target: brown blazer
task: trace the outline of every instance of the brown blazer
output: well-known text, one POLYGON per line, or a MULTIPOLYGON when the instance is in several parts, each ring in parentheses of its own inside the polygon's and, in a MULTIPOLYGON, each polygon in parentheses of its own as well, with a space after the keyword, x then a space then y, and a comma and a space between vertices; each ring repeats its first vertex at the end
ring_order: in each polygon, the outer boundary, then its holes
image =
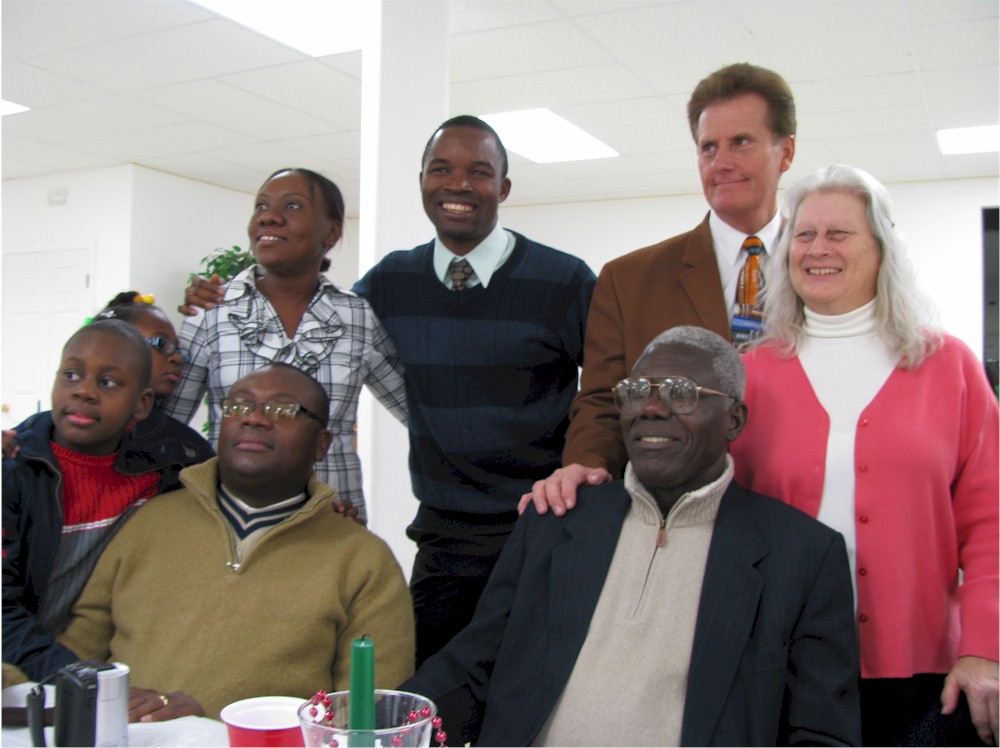
POLYGON ((727 305, 724 298, 707 215, 702 223, 693 230, 648 247, 631 252, 606 264, 599 275, 590 306, 585 338, 581 387, 570 409, 570 422, 563 454, 563 464, 579 463, 589 467, 605 467, 618 478, 622 475, 626 459, 611 389, 622 379, 626 377, 645 348, 654 337, 668 328, 680 325, 692 325, 707 328, 728 339, 731 334, 727 305))

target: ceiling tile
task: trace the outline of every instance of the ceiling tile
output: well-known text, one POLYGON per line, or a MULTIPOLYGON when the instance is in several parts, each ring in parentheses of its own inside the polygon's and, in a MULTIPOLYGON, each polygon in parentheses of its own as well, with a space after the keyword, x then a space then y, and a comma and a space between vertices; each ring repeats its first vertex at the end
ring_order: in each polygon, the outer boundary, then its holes
POLYGON ((4 55, 22 59, 106 42, 211 19, 213 15, 198 5, 182 0, 160 0, 141 2, 115 0, 3 0, 0 9, 2 13, 2 38, 4 55))
POLYGON ((279 141, 280 145, 309 157, 334 162, 346 161, 354 164, 355 169, 359 169, 361 135, 360 131, 345 132, 298 138, 286 138, 279 141))
POLYGON ((262 140, 272 140, 328 133, 336 127, 329 122, 310 116, 281 104, 215 80, 201 80, 137 92, 136 97, 191 118, 226 127, 262 140))
POLYGON ((34 109, 68 103, 107 95, 109 91, 67 77, 55 74, 9 58, 4 58, 0 70, 2 77, 2 94, 5 99, 34 109))
POLYGON ((620 65, 599 65, 583 69, 550 71, 478 81, 453 84, 451 88, 451 111, 455 113, 468 112, 482 114, 540 107, 554 108, 565 105, 605 101, 612 107, 616 100, 650 96, 650 90, 620 65))
POLYGON ((910 71, 913 66, 913 57, 907 34, 902 2, 895 0, 866 0, 862 2, 845 2, 841 0, 816 0, 812 2, 778 2, 740 3, 734 6, 745 26, 754 29, 754 37, 768 55, 768 60, 759 60, 760 64, 770 65, 785 76, 794 90, 799 82, 870 75, 876 71, 884 74, 910 71))
MULTIPOLYGON (((218 159, 202 153, 182 153, 151 157, 143 159, 142 165, 150 168, 212 184, 254 194, 267 175, 247 167, 218 159)), ((248 217, 250 209, 250 204, 248 199, 248 217)))
POLYGON ((3 132, 2 143, 3 158, 5 165, 8 158, 24 163, 33 163, 41 167, 43 172, 48 172, 53 169, 60 169, 64 171, 70 171, 108 166, 122 163, 117 159, 84 152, 73 148, 21 138, 8 133, 5 127, 3 132))
POLYGON ((943 23, 933 26, 922 26, 911 29, 912 39, 917 65, 923 70, 934 70, 956 68, 964 68, 981 65, 996 65, 1000 55, 1000 38, 996 16, 992 18, 943 23))
POLYGON ((305 61, 290 64, 259 68, 221 77, 221 81, 253 95, 262 97, 286 106, 295 111, 302 112, 347 130, 360 129, 361 93, 360 81, 345 73, 314 61, 305 61))
POLYGON ((26 138, 56 143, 81 140, 87 138, 125 133, 191 121, 188 117, 123 96, 111 96, 33 110, 4 117, 3 126, 13 134, 26 138))
POLYGON ((941 0, 911 0, 906 2, 904 11, 911 27, 933 26, 971 20, 997 20, 1000 7, 994 0, 949 0, 945 3, 941 0))
POLYGON ((921 77, 930 114, 930 126, 934 129, 995 124, 1000 124, 998 113, 1000 109, 1000 76, 996 65, 945 71, 930 71, 921 77))
MULTIPOLYGON (((812 0, 798 3, 785 0, 457 0, 451 9, 451 113, 483 113, 548 106, 621 152, 621 158, 540 166, 512 153, 513 204, 527 204, 646 195, 701 194, 684 108, 693 86, 711 70, 744 59, 783 72, 795 92, 800 127, 795 161, 783 181, 785 185, 820 166, 844 160, 869 169, 886 181, 997 175, 997 154, 943 157, 936 151, 934 128, 998 122, 997 0, 812 0)), ((301 165, 330 174, 344 189, 349 211, 356 211, 359 180, 362 52, 358 51, 311 59, 184 0, 3 0, 3 93, 34 110, 3 118, 3 178, 133 162, 252 194, 265 176, 281 166, 301 165)))
POLYGON ((449 15, 450 32, 455 35, 542 22, 559 18, 560 14, 549 3, 538 0, 527 2, 523 0, 493 0, 486 2, 479 0, 455 0, 450 4, 449 15))
POLYGON ((719 18, 731 18, 732 9, 729 3, 713 2, 669 2, 640 6, 619 12, 576 18, 575 22, 612 53, 617 59, 655 92, 689 94, 695 84, 709 72, 731 62, 750 59, 760 62, 761 56, 753 34, 741 23, 719 23, 719 18), (708 34, 692 33, 693 29, 711 29, 708 34))
POLYGON ((554 21, 525 26, 461 35, 452 38, 450 53, 451 80, 457 83, 521 74, 534 74, 542 71, 581 67, 608 63, 612 59, 609 52, 569 21, 554 21))
POLYGON ((251 142, 252 138, 221 127, 201 122, 186 122, 175 125, 81 139, 65 144, 85 151, 119 158, 126 162, 141 162, 146 158, 186 152, 206 151, 236 142, 251 142))
POLYGON ((41 68, 116 91, 126 92, 191 80, 195 80, 303 59, 303 55, 234 23, 222 20, 213 20, 74 49, 31 57, 32 63, 41 68))

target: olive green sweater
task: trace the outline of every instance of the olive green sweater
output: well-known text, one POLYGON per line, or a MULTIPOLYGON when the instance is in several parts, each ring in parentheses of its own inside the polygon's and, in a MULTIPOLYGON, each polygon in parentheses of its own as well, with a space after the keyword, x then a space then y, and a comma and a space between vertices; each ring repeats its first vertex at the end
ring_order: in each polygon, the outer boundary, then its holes
POLYGON ((82 657, 121 662, 131 666, 131 686, 187 693, 201 703, 207 716, 217 718, 222 707, 236 700, 260 695, 288 695, 306 698, 321 689, 329 691, 349 689, 351 640, 367 633, 376 644, 376 687, 393 688, 414 672, 414 625, 410 596, 398 563, 383 540, 332 510, 333 489, 312 479, 307 490, 310 498, 301 509, 269 532, 238 565, 234 564, 226 521, 217 507, 217 458, 181 472, 182 490, 156 497, 138 510, 108 546, 74 608, 73 619, 58 640, 82 657))

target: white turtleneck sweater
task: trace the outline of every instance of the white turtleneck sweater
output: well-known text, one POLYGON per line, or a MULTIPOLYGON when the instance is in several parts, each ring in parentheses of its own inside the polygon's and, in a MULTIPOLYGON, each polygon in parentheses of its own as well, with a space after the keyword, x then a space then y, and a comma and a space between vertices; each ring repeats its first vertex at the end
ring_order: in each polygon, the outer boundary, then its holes
POLYGON ((847 545, 856 598, 856 534, 854 500, 855 489, 854 476, 855 436, 859 417, 885 383, 897 364, 897 358, 876 331, 875 304, 875 300, 846 314, 829 316, 805 310, 805 329, 809 340, 797 350, 799 359, 817 397, 831 420, 826 454, 825 479, 818 519, 828 526, 842 533, 847 545))

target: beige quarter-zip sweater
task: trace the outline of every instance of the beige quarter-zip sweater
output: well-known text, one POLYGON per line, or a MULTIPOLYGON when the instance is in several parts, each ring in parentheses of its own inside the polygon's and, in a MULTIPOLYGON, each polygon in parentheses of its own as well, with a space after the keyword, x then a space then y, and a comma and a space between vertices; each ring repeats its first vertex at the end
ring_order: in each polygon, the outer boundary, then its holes
POLYGON ((721 498, 733 476, 732 460, 727 456, 726 469, 717 480, 681 497, 664 520, 652 495, 639 483, 630 465, 626 466, 625 485, 632 501, 586 638, 563 694, 537 737, 535 745, 574 746, 621 745, 644 746, 677 746, 680 741, 688 671, 707 556, 721 498))

